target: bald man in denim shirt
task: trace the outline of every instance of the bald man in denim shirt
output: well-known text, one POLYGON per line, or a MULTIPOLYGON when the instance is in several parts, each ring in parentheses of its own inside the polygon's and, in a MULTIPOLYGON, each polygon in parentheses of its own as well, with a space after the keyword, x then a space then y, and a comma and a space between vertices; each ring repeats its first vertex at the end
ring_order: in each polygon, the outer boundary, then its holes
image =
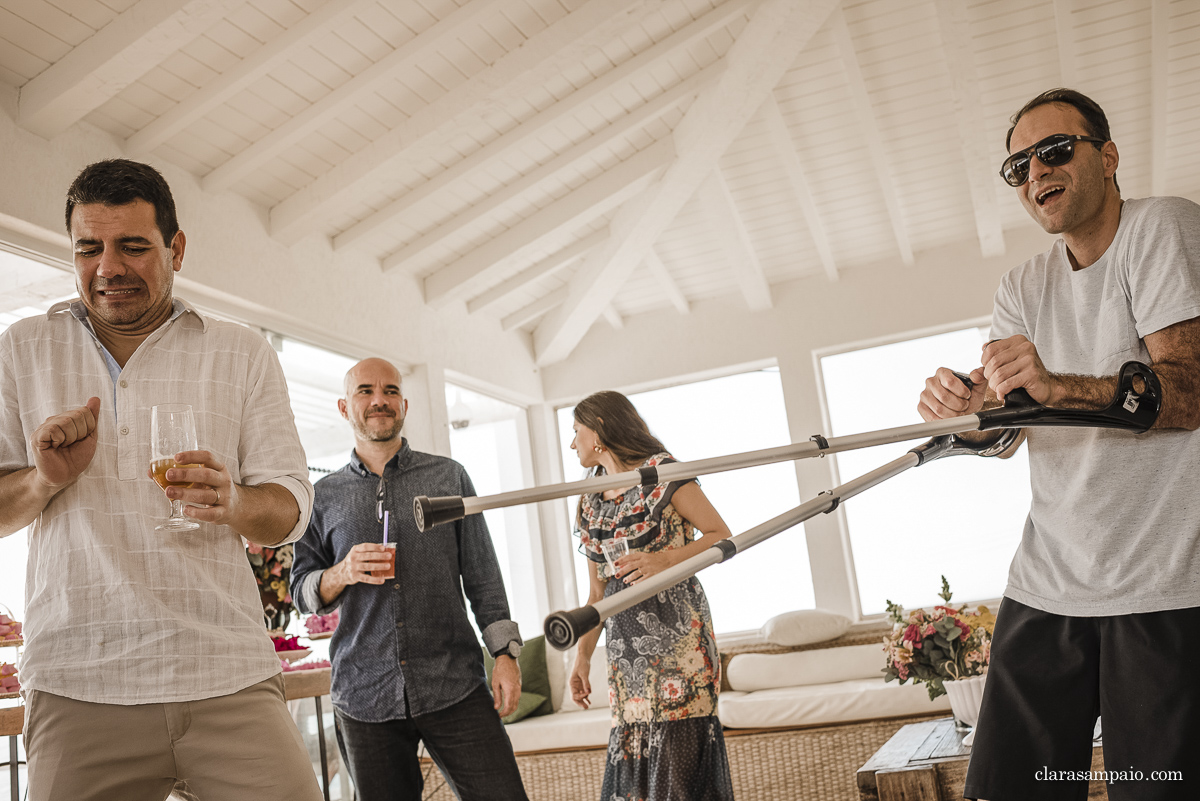
POLYGON ((296 546, 292 577, 297 605, 303 612, 324 614, 340 607, 340 622, 332 640, 333 696, 339 743, 362 801, 420 798, 424 786, 416 750, 421 740, 461 800, 527 799, 512 750, 500 718, 515 710, 520 694, 520 674, 516 660, 522 641, 510 614, 498 562, 482 515, 418 532, 411 511, 413 496, 475 495, 467 472, 453 460, 412 450, 401 434, 407 407, 398 370, 383 359, 367 359, 350 369, 339 409, 354 429, 356 445, 348 465, 317 483, 314 510, 306 535, 296 546), (480 646, 467 618, 464 592, 486 647, 497 658, 489 695, 480 646), (389 541, 395 545, 395 578, 378 577, 390 566, 382 542, 387 511, 389 541))

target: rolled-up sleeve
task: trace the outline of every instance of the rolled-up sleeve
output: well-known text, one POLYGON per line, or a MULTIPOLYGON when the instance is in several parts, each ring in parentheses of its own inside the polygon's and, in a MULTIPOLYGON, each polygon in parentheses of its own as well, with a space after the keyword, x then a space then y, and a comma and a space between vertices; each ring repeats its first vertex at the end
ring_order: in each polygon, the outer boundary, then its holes
POLYGON ((341 595, 328 604, 323 604, 320 595, 320 583, 324 572, 335 564, 336 558, 330 536, 321 523, 323 518, 315 503, 305 535, 296 543, 291 575, 293 590, 292 594, 298 608, 304 614, 329 614, 340 605, 341 595))
POLYGON ((284 373, 274 352, 264 340, 257 350, 250 377, 251 383, 243 408, 241 439, 239 445, 240 483, 250 487, 269 483, 281 485, 295 497, 299 511, 298 519, 292 529, 279 545, 298 541, 308 528, 314 499, 314 490, 309 480, 306 458, 295 424, 284 373))

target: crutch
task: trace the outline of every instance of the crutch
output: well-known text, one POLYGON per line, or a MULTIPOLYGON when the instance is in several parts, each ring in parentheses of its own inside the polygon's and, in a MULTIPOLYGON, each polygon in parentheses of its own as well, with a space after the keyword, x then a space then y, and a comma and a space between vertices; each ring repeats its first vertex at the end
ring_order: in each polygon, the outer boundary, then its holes
POLYGON ((805 442, 713 458, 648 467, 581 480, 484 496, 415 497, 413 502, 415 522, 421 531, 483 511, 638 485, 649 485, 693 478, 697 476, 817 456, 902 441, 974 431, 1041 426, 1109 427, 1137 431, 1147 430, 1156 419, 1162 396, 1156 375, 1144 364, 1129 361, 1121 368, 1116 399, 1106 409, 1094 410, 1049 408, 1036 403, 1022 389, 1008 394, 1005 406, 955 418, 827 439, 817 434, 805 442))
MULTIPOLYGON (((771 452, 788 450, 783 448, 659 467, 656 483, 736 468, 710 466, 714 463, 735 459, 743 467, 864 447, 932 435, 932 439, 879 468, 828 491, 737 536, 724 540, 676 565, 600 601, 569 611, 554 612, 546 618, 544 628, 547 642, 563 651, 602 621, 682 581, 816 515, 834 511, 840 503, 911 468, 944 457, 965 454, 995 457, 1007 449, 1019 438, 1021 428, 1032 426, 1063 426, 1113 428, 1142 434, 1156 422, 1163 396, 1157 376, 1144 364, 1128 361, 1120 371, 1114 401, 1101 410, 1056 409, 1035 403, 1023 389, 1008 394, 1005 406, 947 420, 827 440, 827 447, 821 447, 824 438, 815 438, 819 453, 811 453, 802 445, 790 446, 798 455, 777 458, 771 452), (975 445, 955 435, 962 432, 1003 429, 998 439, 975 445), (683 469, 666 475, 669 468, 683 469)), ((605 489, 637 483, 638 471, 623 473, 624 483, 605 485, 605 489)), ((580 490, 573 490, 547 497, 564 497, 580 490)), ((583 492, 601 491, 589 486, 583 492)), ((588 484, 584 481, 562 487, 588 484)), ((506 503, 481 508, 495 508, 506 503)))

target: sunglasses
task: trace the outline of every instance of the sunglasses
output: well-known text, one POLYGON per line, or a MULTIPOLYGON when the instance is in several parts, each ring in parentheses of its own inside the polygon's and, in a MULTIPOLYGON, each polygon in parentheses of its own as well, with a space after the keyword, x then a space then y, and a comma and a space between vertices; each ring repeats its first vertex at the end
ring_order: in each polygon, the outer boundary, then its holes
POLYGON ((1095 137, 1080 135, 1054 134, 1041 140, 1030 147, 1011 155, 1003 162, 1000 172, 1001 177, 1012 187, 1019 187, 1027 181, 1032 158, 1034 154, 1045 166, 1059 166, 1070 162, 1074 154, 1076 141, 1103 143, 1107 140, 1095 137))

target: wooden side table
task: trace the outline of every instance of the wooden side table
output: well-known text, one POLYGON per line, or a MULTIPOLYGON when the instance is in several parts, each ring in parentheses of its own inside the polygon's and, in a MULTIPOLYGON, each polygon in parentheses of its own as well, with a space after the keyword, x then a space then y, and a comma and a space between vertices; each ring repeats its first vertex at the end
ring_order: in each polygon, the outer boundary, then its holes
MULTIPOLYGON (((963 733, 956 731, 952 717, 906 725, 884 744, 855 775, 861 801, 954 801, 962 799, 970 748, 962 745, 963 733)), ((1104 783, 1093 781, 1089 789, 1089 801, 1108 800, 1104 783)), ((1092 771, 1104 770, 1101 745, 1093 748, 1092 771)))

